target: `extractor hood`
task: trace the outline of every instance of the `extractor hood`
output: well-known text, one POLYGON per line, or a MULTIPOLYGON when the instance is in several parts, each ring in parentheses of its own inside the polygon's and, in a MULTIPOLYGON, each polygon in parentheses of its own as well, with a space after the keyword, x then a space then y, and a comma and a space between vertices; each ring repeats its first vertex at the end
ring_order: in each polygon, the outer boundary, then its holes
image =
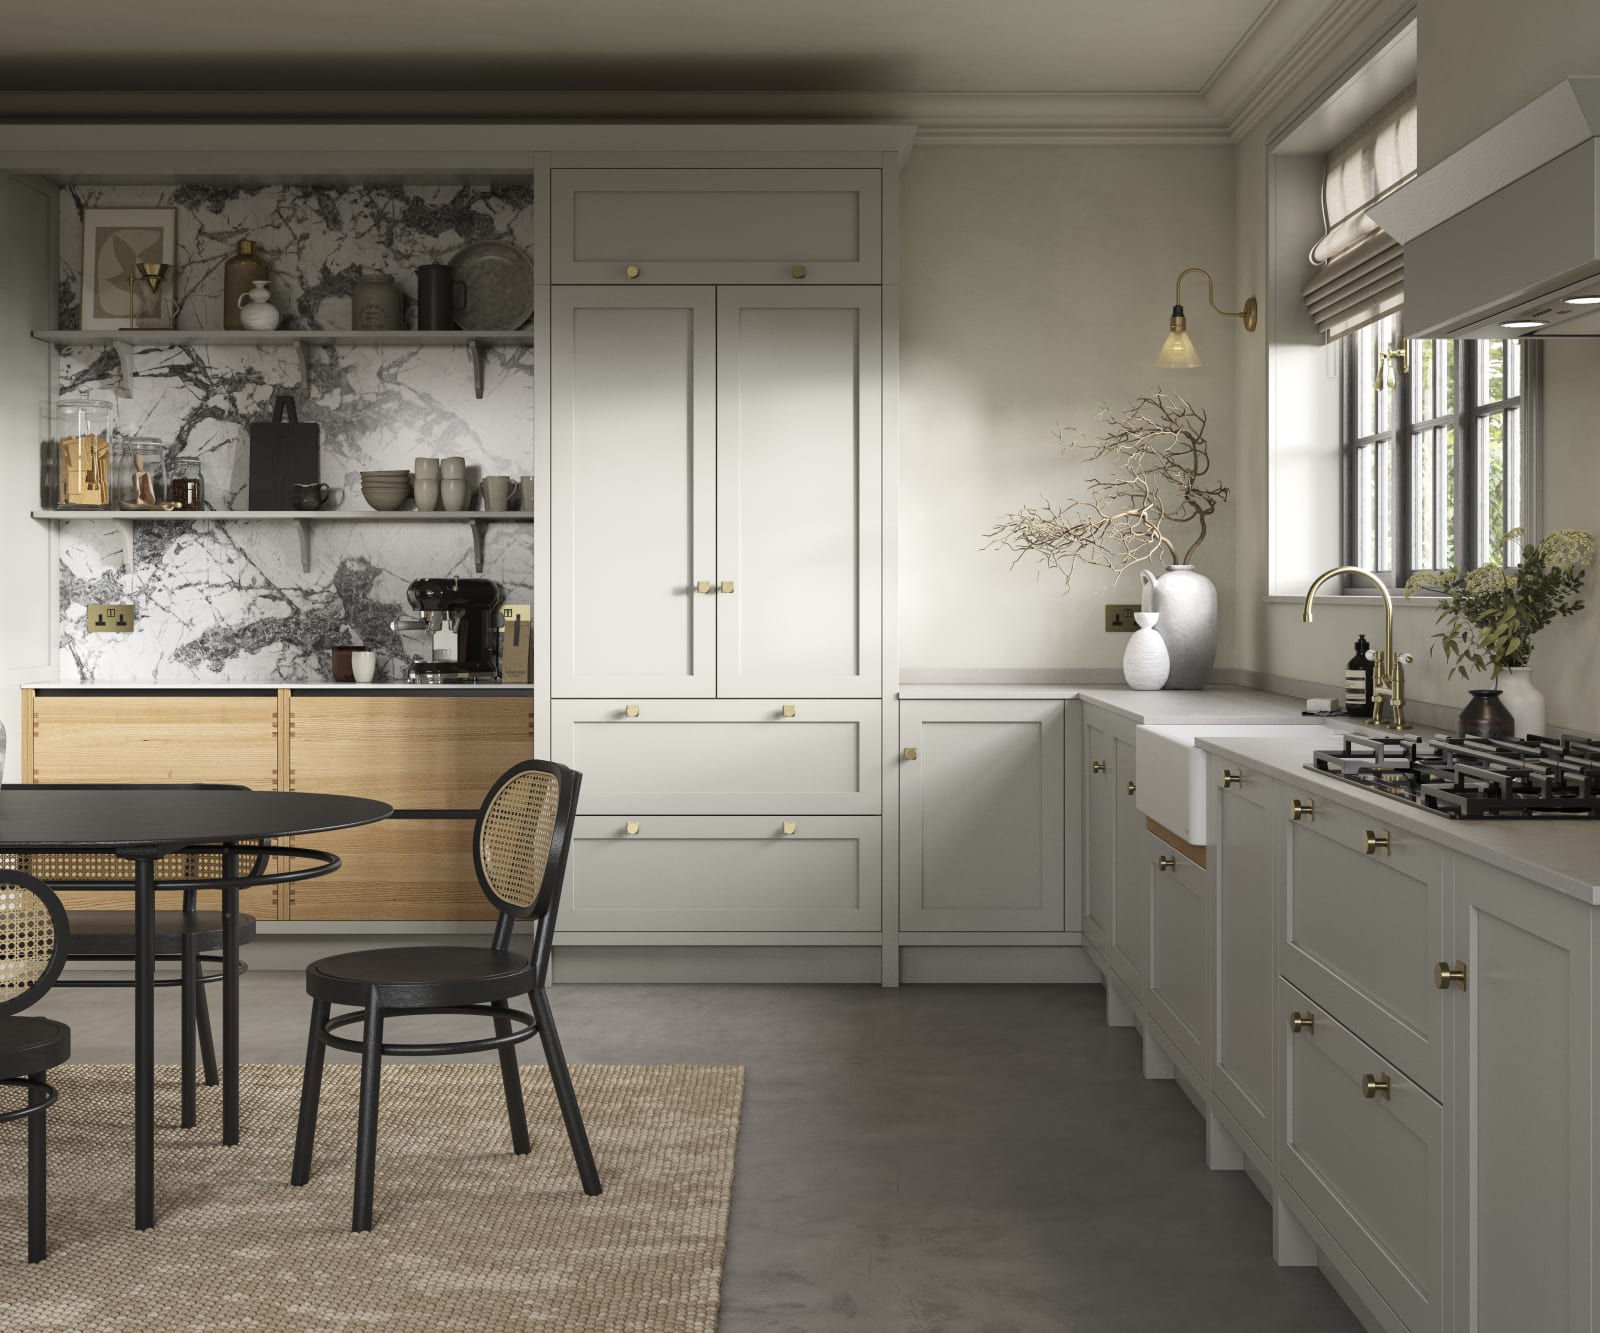
POLYGON ((1600 76, 1567 79, 1369 209, 1369 216, 1404 247, 1404 331, 1407 337, 1488 338, 1514 336, 1600 336, 1600 76))

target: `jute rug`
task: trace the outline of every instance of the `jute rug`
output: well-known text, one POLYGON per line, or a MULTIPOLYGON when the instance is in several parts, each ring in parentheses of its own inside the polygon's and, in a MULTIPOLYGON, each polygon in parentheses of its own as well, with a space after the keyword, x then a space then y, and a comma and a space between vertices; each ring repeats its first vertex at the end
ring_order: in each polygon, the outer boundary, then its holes
POLYGON ((548 1077, 540 1065, 523 1070, 533 1153, 512 1155, 498 1065, 386 1064, 381 1095, 374 1231, 349 1232, 357 1097, 356 1066, 327 1067, 312 1181, 300 1190, 288 1186, 300 1075, 298 1067, 260 1064, 243 1069, 243 1144, 222 1148, 217 1090, 203 1089, 200 1126, 178 1129, 176 1068, 157 1071, 157 1226, 144 1234, 132 1229, 131 1067, 68 1064, 51 1076, 62 1097, 49 1114, 50 1257, 40 1265, 25 1264, 24 1126, 0 1125, 0 1328, 54 1330, 310 1330, 504 1333, 529 1329, 576 1333, 714 1333, 743 1084, 741 1067, 576 1066, 572 1073, 606 1192, 592 1199, 582 1194, 548 1077))

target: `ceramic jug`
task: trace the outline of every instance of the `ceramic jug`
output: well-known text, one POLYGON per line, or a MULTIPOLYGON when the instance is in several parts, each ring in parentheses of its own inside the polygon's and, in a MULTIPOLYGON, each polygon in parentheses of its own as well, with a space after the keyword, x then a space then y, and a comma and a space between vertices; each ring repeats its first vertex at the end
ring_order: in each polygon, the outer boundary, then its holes
POLYGON ((250 291, 240 294, 236 303, 239 311, 239 321, 244 329, 256 331, 269 331, 278 328, 282 315, 272 303, 266 280, 253 280, 250 291))
POLYGON ((1161 690, 1165 685, 1170 673, 1170 660, 1166 645, 1155 627, 1160 619, 1156 612, 1140 611, 1134 615, 1138 628, 1130 638, 1123 659, 1124 682, 1132 689, 1146 691, 1161 690))
POLYGON ((1164 688, 1171 690, 1197 690, 1205 686, 1214 662, 1217 636, 1217 593, 1213 583, 1189 565, 1173 565, 1159 578, 1148 571, 1141 571, 1141 578, 1148 591, 1149 609, 1158 613, 1159 619, 1154 628, 1166 643, 1171 668, 1164 688))

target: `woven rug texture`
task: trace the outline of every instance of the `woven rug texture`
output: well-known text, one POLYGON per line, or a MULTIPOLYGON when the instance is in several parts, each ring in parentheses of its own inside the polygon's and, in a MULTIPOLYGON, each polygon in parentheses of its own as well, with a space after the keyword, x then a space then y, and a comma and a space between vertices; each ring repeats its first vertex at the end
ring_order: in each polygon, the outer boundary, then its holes
MULTIPOLYGON (((312 1179, 303 1189, 288 1185, 301 1074, 298 1066, 254 1065, 242 1069, 242 1145, 221 1147, 219 1090, 202 1088, 199 1126, 178 1129, 178 1070, 160 1068, 157 1087, 157 1226, 143 1234, 133 1229, 132 1067, 69 1064, 50 1074, 61 1098, 49 1114, 49 1258, 31 1267, 25 1259, 25 1125, 0 1124, 0 1328, 52 1330, 338 1330, 342 1333, 557 1330, 561 1333, 715 1333, 744 1071, 736 1066, 575 1066, 572 1073, 605 1191, 595 1199, 583 1195, 547 1072, 539 1065, 522 1070, 533 1152, 513 1155, 498 1064, 396 1063, 383 1068, 373 1232, 350 1233, 358 1069, 345 1063, 327 1066, 312 1179)), ((0 1089, 5 1108, 21 1102, 16 1089, 0 1089)))

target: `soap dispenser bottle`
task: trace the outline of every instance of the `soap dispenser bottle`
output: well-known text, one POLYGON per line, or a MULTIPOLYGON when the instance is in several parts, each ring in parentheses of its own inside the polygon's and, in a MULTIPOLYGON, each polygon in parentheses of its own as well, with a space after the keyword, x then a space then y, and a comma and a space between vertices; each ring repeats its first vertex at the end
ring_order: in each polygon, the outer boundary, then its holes
POLYGON ((253 283, 268 281, 268 265, 255 251, 253 243, 249 238, 238 241, 236 254, 228 259, 224 265, 223 326, 225 330, 243 330, 248 327, 242 319, 241 300, 246 294, 251 292, 253 283))
POLYGON ((1354 645, 1355 653, 1347 664, 1345 675, 1345 710, 1348 715, 1370 717, 1373 709, 1373 689, 1374 665, 1368 656, 1370 645, 1365 635, 1361 635, 1354 645))

